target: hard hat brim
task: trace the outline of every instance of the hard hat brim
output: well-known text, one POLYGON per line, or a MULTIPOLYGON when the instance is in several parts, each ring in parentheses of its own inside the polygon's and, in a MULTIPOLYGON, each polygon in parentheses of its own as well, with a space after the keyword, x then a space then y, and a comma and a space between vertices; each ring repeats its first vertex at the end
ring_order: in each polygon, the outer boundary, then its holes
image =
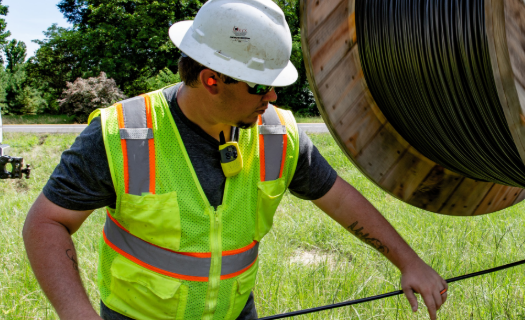
POLYGON ((259 70, 248 68, 245 63, 232 59, 226 59, 218 54, 214 54, 214 50, 207 45, 196 40, 192 35, 193 31, 192 29, 193 21, 182 21, 172 25, 169 30, 169 36, 172 42, 183 52, 194 60, 215 71, 234 78, 253 83, 278 87, 284 87, 292 84, 298 79, 298 72, 294 65, 289 61, 285 68, 279 69, 271 69, 259 70))

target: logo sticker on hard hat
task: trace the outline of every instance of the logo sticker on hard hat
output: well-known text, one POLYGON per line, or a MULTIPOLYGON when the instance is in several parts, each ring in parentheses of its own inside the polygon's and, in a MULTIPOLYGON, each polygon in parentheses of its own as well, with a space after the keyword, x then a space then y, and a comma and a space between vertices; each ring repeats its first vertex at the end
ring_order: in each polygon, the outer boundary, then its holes
POLYGON ((248 32, 247 29, 243 29, 236 26, 233 27, 233 32, 235 36, 230 36, 230 38, 234 41, 243 42, 247 42, 251 39, 248 37, 246 37, 246 36, 248 32))

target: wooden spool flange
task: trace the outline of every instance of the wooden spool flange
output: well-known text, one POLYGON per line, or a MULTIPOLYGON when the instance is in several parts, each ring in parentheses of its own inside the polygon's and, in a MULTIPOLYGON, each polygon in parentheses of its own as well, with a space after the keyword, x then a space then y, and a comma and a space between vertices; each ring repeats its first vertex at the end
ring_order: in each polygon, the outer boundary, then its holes
MULTIPOLYGON (((371 95, 364 78, 359 57, 354 12, 355 0, 301 0, 302 47, 308 78, 319 109, 331 133, 341 148, 360 171, 381 188, 400 200, 420 208, 437 213, 459 216, 478 215, 494 212, 516 204, 525 198, 524 189, 470 179, 446 169, 422 155, 403 138, 397 132, 386 119, 371 95)), ((485 0, 486 26, 493 69, 499 96, 513 138, 522 160, 525 160, 525 3, 521 0, 485 0)))

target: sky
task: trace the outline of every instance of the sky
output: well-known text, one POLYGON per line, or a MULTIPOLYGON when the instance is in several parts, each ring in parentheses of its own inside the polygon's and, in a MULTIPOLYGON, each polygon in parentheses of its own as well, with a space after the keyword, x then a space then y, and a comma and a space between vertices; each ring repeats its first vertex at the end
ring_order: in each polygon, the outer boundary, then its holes
POLYGON ((8 39, 16 39, 25 42, 27 49, 27 58, 34 55, 39 46, 30 41, 36 39, 44 39, 43 31, 47 30, 53 23, 57 23, 59 26, 66 27, 70 26, 56 6, 61 0, 1 0, 2 5, 7 5, 9 11, 6 17, 2 17, 7 21, 7 30, 11 31, 12 36, 8 39))

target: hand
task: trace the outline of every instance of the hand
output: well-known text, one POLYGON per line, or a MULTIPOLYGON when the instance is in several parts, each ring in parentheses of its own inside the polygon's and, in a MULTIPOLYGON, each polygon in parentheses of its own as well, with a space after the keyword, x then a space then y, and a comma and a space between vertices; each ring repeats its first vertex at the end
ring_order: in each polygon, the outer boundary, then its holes
POLYGON ((414 312, 416 312, 418 308, 418 304, 417 299, 414 293, 420 293, 427 307, 431 319, 434 320, 437 318, 436 313, 446 300, 447 296, 447 292, 441 294, 440 292, 444 289, 448 289, 448 285, 444 279, 422 260, 411 264, 402 270, 401 284, 405 295, 407 298, 414 312))

